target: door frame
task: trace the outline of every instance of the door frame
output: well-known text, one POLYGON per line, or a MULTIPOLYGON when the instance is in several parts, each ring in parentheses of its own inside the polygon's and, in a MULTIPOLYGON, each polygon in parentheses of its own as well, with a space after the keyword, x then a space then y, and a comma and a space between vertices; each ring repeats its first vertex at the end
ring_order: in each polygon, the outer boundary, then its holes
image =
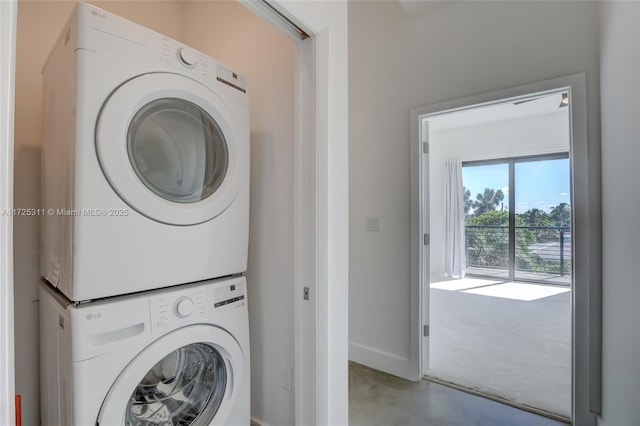
POLYGON ((411 146, 410 152, 411 172, 412 279, 411 330, 411 351, 410 363, 415 376, 421 379, 424 375, 422 357, 428 355, 428 339, 422 337, 422 325, 428 325, 428 296, 429 290, 428 249, 424 248, 422 234, 430 231, 423 228, 423 210, 429 210, 424 195, 424 187, 428 182, 428 154, 423 153, 422 142, 427 141, 428 130, 421 127, 422 118, 436 113, 451 112, 503 101, 509 99, 530 97, 534 93, 568 91, 570 99, 570 127, 571 131, 570 154, 572 189, 571 193, 573 242, 572 247, 574 263, 573 282, 581 285, 572 285, 572 423, 580 425, 596 426, 596 416, 601 410, 602 272, 601 249, 601 223, 600 143, 596 135, 587 135, 586 76, 582 73, 524 85, 479 95, 424 106, 412 109, 410 114, 411 146))
MULTIPOLYGON (((13 206, 13 140, 15 73, 16 28, 17 22, 17 1, 0 1, 0 69, 0 212, 10 211, 13 206)), ((15 425, 15 414, 14 341, 13 272, 13 221, 10 215, 0 214, 0 349, 0 408, 0 424, 15 425)))
MULTIPOLYGON (((268 3, 282 16, 311 36, 304 40, 297 40, 296 76, 294 164, 294 353, 295 423, 309 425, 348 425, 348 328, 343 325, 348 323, 348 60, 347 2, 293 2, 286 0, 273 0, 268 3)), ((258 2, 241 0, 242 4, 248 7, 277 29, 291 35, 282 22, 264 9, 256 6, 258 2)))
MULTIPOLYGON (((343 325, 348 323, 348 111, 347 2, 293 2, 285 0, 273 0, 270 4, 275 5, 284 16, 304 28, 311 37, 298 45, 296 93, 295 187, 294 216, 294 247, 306 247, 296 255, 294 277, 294 344, 296 369, 295 380, 295 424, 348 424, 348 328, 343 325), (309 287, 310 300, 303 300, 304 287, 309 287)), ((0 1, 0 91, 2 102, 0 109, 0 209, 13 207, 13 130, 17 0, 0 1)), ((11 217, 0 216, 0 348, 0 424, 15 424, 14 397, 15 390, 13 357, 14 347, 12 254, 13 250, 11 217)), ((283 29, 264 13, 257 14, 279 30, 283 29)), ((239 2, 255 11, 256 1, 243 0, 239 2)))

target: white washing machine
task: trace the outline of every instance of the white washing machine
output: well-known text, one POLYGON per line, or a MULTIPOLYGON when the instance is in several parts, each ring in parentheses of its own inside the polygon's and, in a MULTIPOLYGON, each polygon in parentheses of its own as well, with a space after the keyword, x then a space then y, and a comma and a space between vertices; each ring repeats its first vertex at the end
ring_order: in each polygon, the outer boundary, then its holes
POLYGON ((77 5, 44 66, 44 136, 42 158, 42 209, 41 272, 43 277, 75 302, 129 293, 240 273, 246 270, 248 243, 249 187, 249 114, 245 78, 209 57, 169 38, 90 5, 77 5))
POLYGON ((203 282, 134 295, 115 297, 104 301, 75 304, 44 282, 40 289, 41 386, 41 423, 48 426, 89 425, 111 426, 134 425, 237 425, 248 426, 250 422, 250 385, 249 332, 245 277, 237 277, 203 282))

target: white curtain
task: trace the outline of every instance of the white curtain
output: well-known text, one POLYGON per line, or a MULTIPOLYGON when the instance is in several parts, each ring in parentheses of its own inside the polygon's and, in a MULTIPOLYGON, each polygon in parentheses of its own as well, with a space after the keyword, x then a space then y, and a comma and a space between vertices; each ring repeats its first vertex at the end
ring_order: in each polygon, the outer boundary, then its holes
POLYGON ((462 176, 462 168, 461 161, 457 159, 445 160, 445 183, 444 188, 445 196, 444 233, 445 237, 444 248, 445 270, 446 275, 453 278, 464 278, 466 263, 465 249, 464 208, 464 200, 462 176))

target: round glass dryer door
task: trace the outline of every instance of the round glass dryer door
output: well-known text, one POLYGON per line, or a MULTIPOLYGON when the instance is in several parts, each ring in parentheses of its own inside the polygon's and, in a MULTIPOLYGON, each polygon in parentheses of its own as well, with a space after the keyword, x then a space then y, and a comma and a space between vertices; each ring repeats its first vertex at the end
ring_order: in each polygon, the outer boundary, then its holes
POLYGON ((210 424, 222 402, 226 387, 227 373, 223 358, 215 348, 203 343, 195 343, 174 350, 153 366, 144 376, 131 395, 126 408, 125 425, 191 425, 198 419, 198 423, 210 424))
POLYGON ((212 325, 196 324, 178 329, 159 338, 130 359, 122 359, 123 369, 110 387, 104 399, 95 424, 107 425, 148 426, 153 425, 208 426, 213 423, 226 424, 235 404, 244 403, 249 393, 245 380, 245 357, 235 338, 222 329, 212 325))
POLYGON ((249 157, 248 126, 248 112, 245 119, 236 110, 235 115, 224 101, 204 85, 183 76, 165 73, 142 75, 126 82, 113 91, 103 106, 96 125, 96 149, 103 172, 114 191, 133 209, 145 216, 158 222, 175 225, 192 225, 210 220, 224 211, 233 202, 248 179, 249 157))
POLYGON ((127 139, 127 147, 129 159, 137 176, 146 187, 160 197, 172 202, 181 203, 194 203, 204 200, 213 194, 221 186, 227 171, 229 158, 225 136, 216 121, 204 110, 195 104, 179 98, 165 98, 153 100, 137 112, 130 124, 127 139))

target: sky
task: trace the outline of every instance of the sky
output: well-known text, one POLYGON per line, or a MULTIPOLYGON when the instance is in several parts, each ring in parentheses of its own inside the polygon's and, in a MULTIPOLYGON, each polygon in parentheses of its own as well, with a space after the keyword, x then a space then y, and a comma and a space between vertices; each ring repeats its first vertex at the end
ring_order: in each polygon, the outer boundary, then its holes
MULTIPOLYGON (((522 213, 533 208, 537 208, 547 212, 553 207, 563 202, 570 204, 570 182, 569 159, 554 159, 556 160, 535 161, 515 163, 515 195, 516 213, 522 213)), ((499 164, 476 166, 463 166, 463 185, 471 191, 471 199, 475 201, 477 193, 484 193, 484 188, 501 189, 505 196, 502 202, 505 210, 508 210, 509 201, 508 184, 508 164, 499 164)), ((498 206, 499 211, 502 206, 498 206)))

